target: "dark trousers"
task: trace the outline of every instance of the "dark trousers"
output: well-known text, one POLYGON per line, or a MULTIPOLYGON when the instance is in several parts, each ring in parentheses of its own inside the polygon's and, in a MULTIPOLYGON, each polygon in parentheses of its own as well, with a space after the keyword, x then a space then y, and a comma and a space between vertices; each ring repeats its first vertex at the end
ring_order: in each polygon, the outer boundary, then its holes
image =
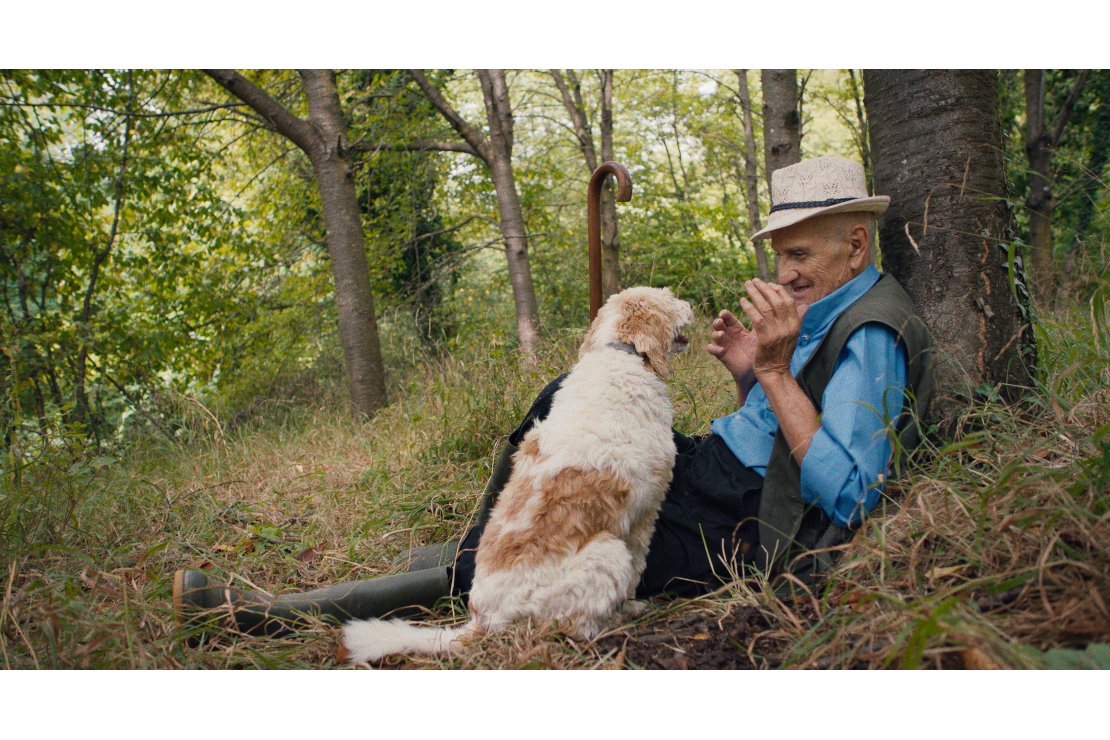
MULTIPOLYGON (((758 542, 758 527, 756 521, 763 478, 740 463, 720 438, 715 436, 688 436, 673 432, 677 451, 672 482, 662 505, 647 556, 647 564, 637 591, 638 599, 665 594, 690 598, 709 591, 733 579, 737 568, 753 559, 758 542)), ((474 557, 483 529, 475 526, 463 540, 454 567, 455 593, 468 593, 474 578, 474 557)), ((554 395, 566 375, 557 378, 541 391, 521 424, 509 437, 509 443, 519 447, 525 434, 536 421, 546 417, 554 395)))

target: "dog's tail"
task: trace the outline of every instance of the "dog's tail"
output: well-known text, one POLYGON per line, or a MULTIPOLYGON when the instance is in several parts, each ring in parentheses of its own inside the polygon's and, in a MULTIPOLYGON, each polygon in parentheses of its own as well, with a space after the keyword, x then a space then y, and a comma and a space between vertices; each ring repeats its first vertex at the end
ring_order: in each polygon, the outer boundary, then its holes
POLYGON ((389 620, 370 619, 370 620, 348 622, 343 629, 343 637, 337 660, 351 663, 378 660, 388 655, 417 653, 437 655, 458 652, 464 644, 464 640, 478 631, 478 625, 473 620, 460 627, 435 627, 411 625, 399 619, 389 620))

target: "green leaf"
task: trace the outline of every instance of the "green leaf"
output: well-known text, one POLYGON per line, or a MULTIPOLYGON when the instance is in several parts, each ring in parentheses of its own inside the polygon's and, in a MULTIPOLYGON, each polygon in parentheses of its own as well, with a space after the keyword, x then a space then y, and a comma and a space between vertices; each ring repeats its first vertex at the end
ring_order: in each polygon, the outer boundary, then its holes
POLYGON ((1044 663, 1046 668, 1054 670, 1110 670, 1110 645, 1092 643, 1088 645, 1085 651, 1063 648, 1049 650, 1043 654, 1044 663))

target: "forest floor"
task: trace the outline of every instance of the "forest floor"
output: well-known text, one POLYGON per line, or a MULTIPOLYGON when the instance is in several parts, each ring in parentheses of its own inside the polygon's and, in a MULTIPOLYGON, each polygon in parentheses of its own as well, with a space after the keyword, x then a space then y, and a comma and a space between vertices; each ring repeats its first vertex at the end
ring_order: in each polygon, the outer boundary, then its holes
MULTIPOLYGON (((335 668, 336 628, 322 623, 298 634, 269 638, 181 630, 170 609, 172 574, 177 568, 202 567, 212 580, 280 593, 388 574, 394 557, 405 548, 458 537, 468 529, 497 451, 540 387, 574 362, 575 336, 547 346, 535 368, 524 370, 509 356, 441 360, 415 367, 391 388, 393 403, 373 420, 354 423, 338 401, 294 404, 253 421, 231 423, 193 401, 182 412, 191 434, 171 448, 152 435, 112 450, 90 449, 69 435, 7 476, 1 505, 0 664, 6 668, 335 668)), ((763 578, 736 581, 712 597, 659 603, 638 621, 586 644, 522 627, 484 639, 463 657, 392 657, 377 668, 607 668, 652 669, 1110 667, 1110 335, 1082 305, 1039 326, 1041 380, 1037 388, 1008 404, 987 388, 948 437, 933 435, 843 553, 827 584, 796 599, 778 598, 763 578)), ((711 418, 729 412, 734 390, 711 358, 695 349, 675 362, 672 386, 678 430, 704 433, 711 418)), ((450 599, 428 617, 455 624, 466 618, 460 603, 450 599)))

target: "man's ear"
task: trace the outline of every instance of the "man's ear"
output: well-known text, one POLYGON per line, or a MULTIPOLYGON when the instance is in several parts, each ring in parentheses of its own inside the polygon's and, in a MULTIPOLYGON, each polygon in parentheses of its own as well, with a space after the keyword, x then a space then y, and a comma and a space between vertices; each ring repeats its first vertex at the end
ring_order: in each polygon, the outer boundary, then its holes
POLYGON ((871 235, 868 230, 867 226, 863 223, 858 223, 850 229, 848 236, 850 251, 849 257, 851 266, 855 269, 860 270, 866 265, 870 258, 870 249, 871 235))

